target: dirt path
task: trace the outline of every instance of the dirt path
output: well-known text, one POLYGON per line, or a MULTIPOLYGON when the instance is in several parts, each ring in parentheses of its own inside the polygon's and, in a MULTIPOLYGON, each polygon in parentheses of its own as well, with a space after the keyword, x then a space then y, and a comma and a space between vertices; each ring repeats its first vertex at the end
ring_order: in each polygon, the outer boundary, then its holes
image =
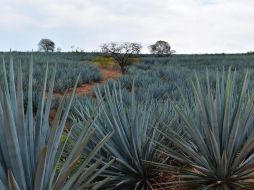
MULTIPOLYGON (((118 78, 122 75, 120 71, 115 70, 111 70, 100 68, 100 72, 101 72, 103 76, 103 80, 101 81, 88 84, 85 84, 77 88, 76 93, 79 96, 91 93, 95 87, 99 84, 103 84, 109 80, 109 79, 113 79, 114 80, 118 78)), ((58 96, 62 96, 64 94, 60 93, 55 93, 54 95, 58 96)), ((69 89, 68 94, 71 94, 72 90, 72 89, 73 88, 69 89)))
POLYGON ((82 86, 77 88, 76 93, 78 95, 82 95, 87 94, 92 92, 95 87, 99 84, 103 84, 109 80, 110 79, 116 79, 120 77, 121 75, 121 73, 119 71, 103 69, 100 69, 100 70, 103 75, 103 80, 101 81, 89 84, 82 85, 82 86))

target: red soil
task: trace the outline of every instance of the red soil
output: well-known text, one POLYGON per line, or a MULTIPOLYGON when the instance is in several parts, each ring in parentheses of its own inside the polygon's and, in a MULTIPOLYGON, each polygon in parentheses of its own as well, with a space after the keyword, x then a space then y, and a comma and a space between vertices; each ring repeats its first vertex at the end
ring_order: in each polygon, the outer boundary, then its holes
MULTIPOLYGON (((103 76, 103 80, 101 81, 88 84, 85 84, 81 86, 76 89, 76 94, 79 96, 87 94, 92 93, 95 87, 100 84, 104 84, 106 82, 110 79, 112 79, 114 80, 120 77, 121 76, 121 72, 117 70, 111 70, 100 68, 100 72, 101 72, 103 76)), ((67 94, 71 94, 72 92, 72 88, 68 90, 67 94)), ((61 96, 64 94, 59 93, 55 93, 56 96, 61 96)))
POLYGON ((99 84, 102 84, 106 82, 107 80, 112 79, 116 79, 120 77, 121 75, 121 73, 119 71, 103 69, 100 69, 100 70, 103 75, 103 80, 99 82, 88 84, 82 85, 81 87, 77 88, 76 93, 78 95, 82 95, 87 94, 92 92, 94 88, 95 87, 99 84))

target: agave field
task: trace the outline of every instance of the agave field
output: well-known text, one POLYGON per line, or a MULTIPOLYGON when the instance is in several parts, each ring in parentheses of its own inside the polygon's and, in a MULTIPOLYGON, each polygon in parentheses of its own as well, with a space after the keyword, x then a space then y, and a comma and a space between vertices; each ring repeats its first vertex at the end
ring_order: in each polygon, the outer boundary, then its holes
POLYGON ((195 189, 224 190, 254 189, 254 96, 253 92, 254 78, 254 55, 249 54, 237 55, 174 55, 170 57, 154 57, 150 55, 142 55, 137 63, 130 66, 127 73, 116 80, 109 80, 104 84, 96 87, 94 95, 75 96, 75 90, 81 85, 102 80, 102 75, 98 67, 91 63, 98 58, 99 54, 65 53, 14 53, 1 53, 3 59, 0 65, 0 137, 0 190, 12 190, 86 189, 147 190, 154 189, 191 190, 195 189), (56 109, 54 119, 50 118, 54 93, 63 92, 69 88, 73 88, 71 95, 64 93, 56 109))
MULTIPOLYGON (((14 72, 16 72, 18 64, 21 63, 24 74, 24 88, 28 89, 28 78, 29 62, 33 61, 34 78, 33 80, 34 88, 41 89, 42 85, 42 80, 44 76, 47 64, 49 68, 49 77, 53 70, 52 68, 56 66, 57 67, 56 74, 56 78, 54 88, 55 92, 63 93, 65 90, 74 86, 78 75, 80 74, 80 79, 78 83, 78 86, 89 83, 96 82, 102 80, 102 75, 96 66, 89 63, 89 59, 92 59, 87 56, 82 59, 79 54, 73 54, 69 56, 68 55, 55 53, 54 55, 50 54, 45 54, 36 52, 38 53, 33 53, 32 58, 30 53, 11 53, 11 59, 9 53, 4 53, 0 56, 3 57, 6 64, 8 70, 9 62, 12 61, 14 66, 14 72)), ((3 70, 0 71, 2 74, 3 70)))

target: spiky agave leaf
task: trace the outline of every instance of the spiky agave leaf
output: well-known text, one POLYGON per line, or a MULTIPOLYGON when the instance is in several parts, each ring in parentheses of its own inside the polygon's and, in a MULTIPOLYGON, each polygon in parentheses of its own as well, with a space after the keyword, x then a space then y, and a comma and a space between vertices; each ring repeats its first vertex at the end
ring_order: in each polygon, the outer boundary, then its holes
MULTIPOLYGON (((96 94, 96 99, 99 103, 99 114, 95 120, 94 126, 98 130, 97 137, 103 136, 114 129, 114 134, 111 139, 107 142, 100 155, 104 157, 105 160, 112 156, 116 158, 116 162, 104 173, 105 176, 110 175, 112 176, 112 180, 103 189, 152 189, 152 185, 156 183, 156 179, 158 174, 154 169, 154 167, 146 164, 143 160, 158 161, 158 156, 150 139, 160 140, 160 134, 156 133, 156 129, 161 127, 163 124, 163 112, 162 105, 152 101, 148 97, 146 101, 141 103, 136 100, 134 86, 131 97, 131 105, 126 105, 123 101, 123 93, 118 83, 114 83, 112 92, 107 84, 102 88, 97 89, 96 94)), ((82 105, 78 111, 81 119, 77 122, 82 126, 82 124, 90 114, 89 109, 82 105)))
MULTIPOLYGON (((216 82, 216 87, 212 89, 207 73, 207 80, 206 87, 201 86, 198 76, 192 83, 192 87, 194 94, 194 109, 189 108, 186 112, 180 107, 176 105, 176 109, 180 116, 188 138, 182 138, 175 131, 171 130, 167 133, 159 132, 172 143, 176 149, 173 149, 166 145, 160 146, 164 153, 182 162, 186 166, 183 170, 177 167, 157 163, 156 165, 165 169, 169 167, 171 171, 181 178, 177 183, 193 188, 202 189, 253 189, 254 185, 254 152, 254 138, 253 121, 254 107, 253 96, 248 93, 248 87, 249 76, 247 72, 241 85, 237 85, 235 80, 236 76, 236 72, 232 73, 230 67, 226 79, 223 71, 221 78, 217 71, 216 82)), ((168 182, 168 184, 172 184, 176 182, 168 182)))
POLYGON ((32 83, 33 77, 33 59, 31 58, 29 73, 28 96, 28 104, 25 110, 23 96, 24 98, 23 83, 21 65, 19 65, 18 74, 16 80, 13 68, 13 62, 11 57, 9 72, 8 77, 4 61, 2 67, 4 75, 4 81, 1 85, 0 94, 0 164, 0 189, 37 189, 41 190, 50 189, 79 189, 98 188, 110 179, 108 178, 98 182, 93 180, 114 161, 107 162, 100 170, 101 162, 91 163, 91 160, 113 134, 108 134, 103 137, 89 154, 81 161, 82 151, 88 144, 95 132, 88 124, 83 129, 78 137, 77 141, 67 157, 66 161, 59 172, 56 171, 56 167, 65 147, 61 142, 61 138, 63 134, 65 125, 75 92, 77 81, 72 94, 68 102, 65 101, 65 95, 62 99, 57 111, 56 115, 52 124, 49 121, 49 117, 53 93, 54 82, 56 71, 55 67, 50 83, 46 99, 47 70, 46 69, 41 99, 37 112, 34 116, 32 99, 33 93, 33 87, 32 83), (17 87, 15 84, 15 79, 17 82, 17 87))

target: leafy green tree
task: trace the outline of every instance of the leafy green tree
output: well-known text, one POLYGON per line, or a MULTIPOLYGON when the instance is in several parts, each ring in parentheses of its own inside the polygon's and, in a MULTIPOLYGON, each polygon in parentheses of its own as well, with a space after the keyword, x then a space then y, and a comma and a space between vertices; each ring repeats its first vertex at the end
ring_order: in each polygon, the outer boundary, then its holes
POLYGON ((55 44, 52 40, 48 39, 41 39, 39 43, 38 44, 39 51, 49 52, 51 52, 49 51, 54 52, 55 48, 55 44))
POLYGON ((153 54, 155 54, 159 56, 169 56, 173 54, 174 52, 175 54, 175 51, 171 49, 171 47, 169 43, 165 41, 160 41, 162 40, 156 42, 156 43, 149 46, 150 52, 153 54))

